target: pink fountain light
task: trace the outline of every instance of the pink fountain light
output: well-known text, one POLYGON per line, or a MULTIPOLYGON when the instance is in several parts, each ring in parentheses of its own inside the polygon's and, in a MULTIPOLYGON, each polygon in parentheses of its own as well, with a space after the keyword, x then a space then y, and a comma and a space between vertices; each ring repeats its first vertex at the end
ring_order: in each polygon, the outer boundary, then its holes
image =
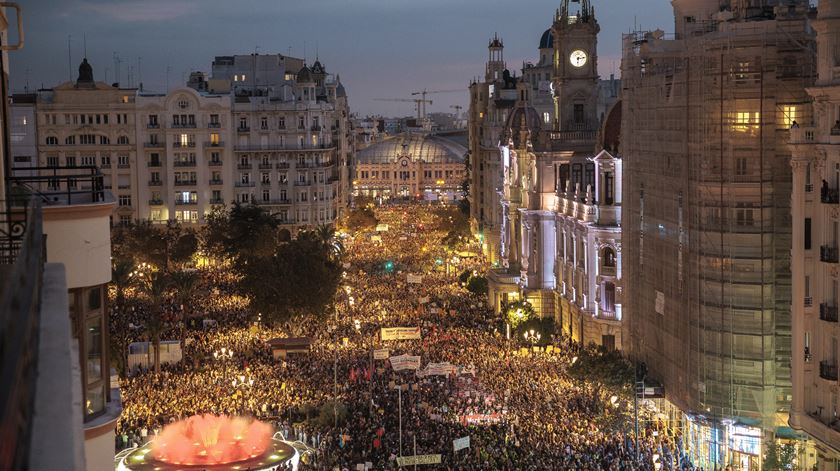
POLYGON ((268 446, 273 432, 271 426, 265 423, 241 417, 216 416, 207 414, 192 416, 164 427, 158 438, 152 444, 152 456, 159 461, 179 465, 221 465, 254 458, 264 453, 268 446))

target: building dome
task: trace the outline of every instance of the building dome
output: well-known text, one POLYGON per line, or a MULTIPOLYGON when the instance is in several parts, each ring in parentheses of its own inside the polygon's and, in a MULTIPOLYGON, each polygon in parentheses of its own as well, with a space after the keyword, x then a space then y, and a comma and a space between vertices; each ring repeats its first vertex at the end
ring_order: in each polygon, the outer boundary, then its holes
POLYGON ((539 49, 553 49, 553 35, 551 29, 547 29, 543 34, 540 40, 539 49))
POLYGON ((406 156, 413 161, 422 161, 428 163, 455 163, 464 164, 467 148, 453 140, 439 136, 405 133, 377 143, 357 152, 356 161, 360 164, 384 164, 397 162, 401 157, 406 156))
POLYGON ((92 84, 94 83, 92 66, 88 62, 86 56, 80 65, 79 64, 78 73, 77 84, 92 84))
POLYGON ((531 106, 524 105, 515 107, 510 113, 506 122, 503 139, 503 145, 512 139, 514 148, 524 148, 528 143, 522 141, 524 135, 530 135, 529 138, 533 146, 537 142, 541 128, 541 123, 539 113, 531 106))
POLYGON ((313 82, 312 71, 308 67, 304 65, 304 67, 298 72, 297 77, 297 83, 309 83, 313 82))

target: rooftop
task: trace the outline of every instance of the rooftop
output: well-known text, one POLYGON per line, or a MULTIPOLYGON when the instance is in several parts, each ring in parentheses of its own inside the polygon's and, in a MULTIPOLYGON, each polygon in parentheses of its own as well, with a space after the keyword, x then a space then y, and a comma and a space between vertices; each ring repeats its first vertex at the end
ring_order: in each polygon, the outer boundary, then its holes
POLYGON ((413 160, 419 160, 429 163, 464 163, 467 152, 467 148, 455 141, 441 136, 426 134, 404 133, 374 144, 362 150, 357 153, 357 162, 361 164, 391 163, 397 161, 399 157, 408 154, 413 160))

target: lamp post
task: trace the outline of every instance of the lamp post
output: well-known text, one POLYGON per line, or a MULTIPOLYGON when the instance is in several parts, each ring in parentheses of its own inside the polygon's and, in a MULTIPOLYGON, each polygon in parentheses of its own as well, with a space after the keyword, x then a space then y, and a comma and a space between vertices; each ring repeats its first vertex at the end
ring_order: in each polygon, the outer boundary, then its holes
POLYGON ((528 330, 530 331, 524 333, 523 336, 527 342, 530 342, 532 346, 536 345, 541 339, 541 334, 533 329, 528 330))
POLYGON ((226 347, 222 347, 221 349, 213 352, 214 359, 222 362, 223 366, 223 371, 225 377, 227 373, 227 365, 228 361, 232 360, 234 352, 232 349, 227 349, 226 347))
POLYGON ((247 378, 245 375, 241 375, 237 378, 234 378, 231 383, 235 390, 242 389, 242 414, 244 417, 245 411, 245 389, 250 389, 255 384, 255 379, 249 375, 247 378))

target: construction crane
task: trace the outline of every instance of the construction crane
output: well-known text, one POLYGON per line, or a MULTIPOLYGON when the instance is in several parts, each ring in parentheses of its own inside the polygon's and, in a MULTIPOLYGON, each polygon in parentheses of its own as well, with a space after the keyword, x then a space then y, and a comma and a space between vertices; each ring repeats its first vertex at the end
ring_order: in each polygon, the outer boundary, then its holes
POLYGON ((417 119, 421 120, 425 118, 425 104, 432 105, 433 102, 431 100, 421 99, 409 99, 387 98, 373 98, 374 101, 403 102, 411 102, 415 103, 417 114, 417 119))
MULTIPOLYGON (((465 89, 451 90, 445 90, 427 91, 425 88, 421 91, 411 93, 412 96, 420 95, 423 101, 426 102, 426 96, 430 94, 455 93, 458 92, 463 93, 467 91, 465 89)), ((422 117, 425 119, 426 115, 425 103, 424 102, 422 109, 422 117)), ((431 100, 427 103, 431 105, 431 100)))
POLYGON ((463 110, 463 106, 459 105, 452 105, 449 107, 456 110, 455 117, 456 121, 460 119, 460 112, 462 108, 463 110))

